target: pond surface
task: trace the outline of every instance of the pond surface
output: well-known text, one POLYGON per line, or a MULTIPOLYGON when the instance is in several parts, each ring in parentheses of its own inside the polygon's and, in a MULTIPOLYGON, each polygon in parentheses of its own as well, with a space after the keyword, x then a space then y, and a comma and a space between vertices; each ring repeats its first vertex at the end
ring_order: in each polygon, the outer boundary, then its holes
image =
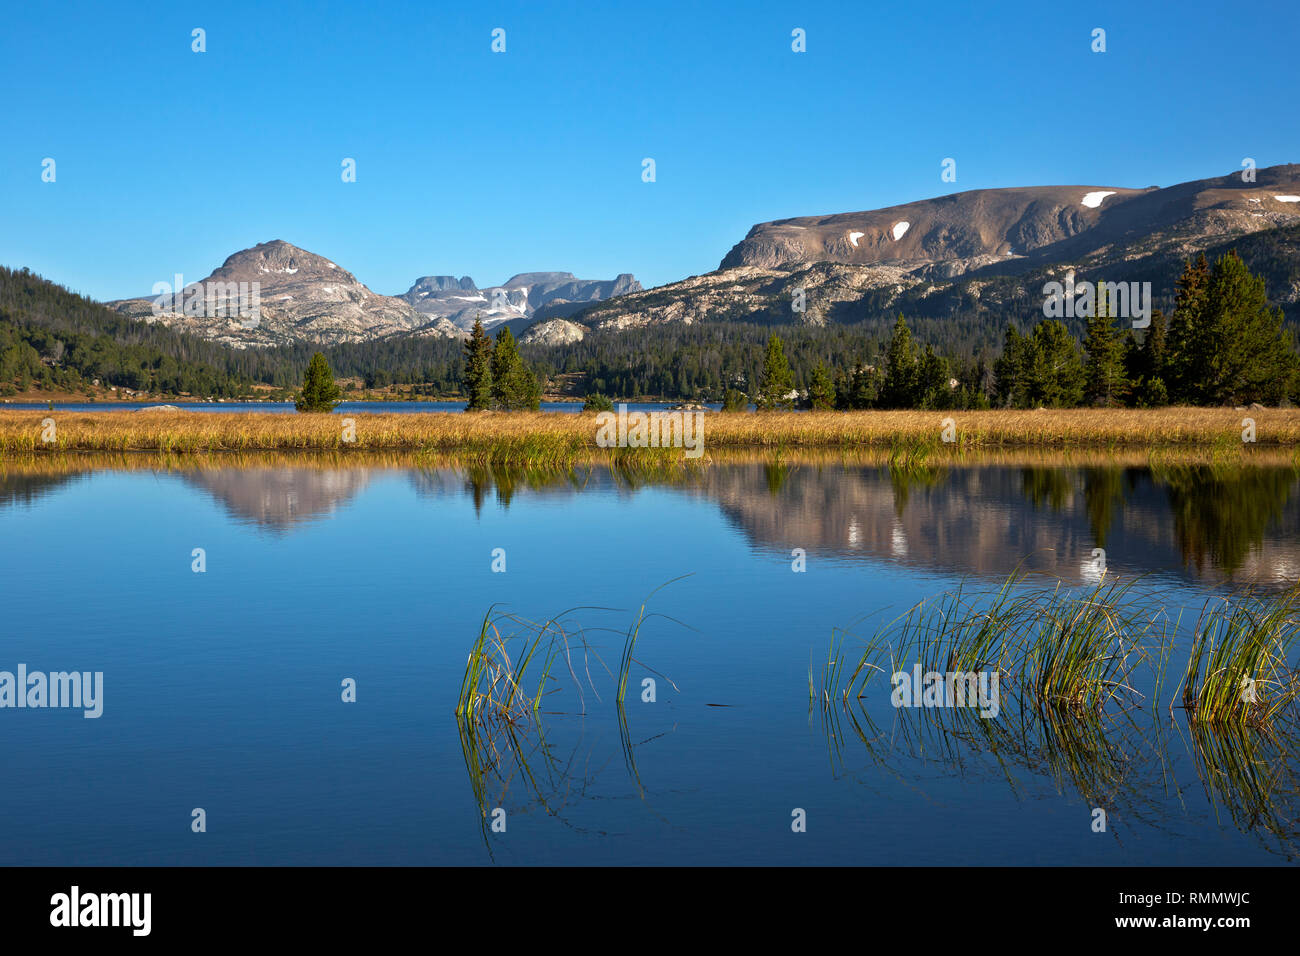
POLYGON ((1014 727, 1002 745, 890 705, 889 685, 879 681, 852 722, 809 705, 810 658, 824 659, 835 627, 865 634, 924 598, 994 587, 1017 567, 1074 591, 1095 585, 1101 548, 1108 576, 1136 580, 1135 591, 1194 618, 1207 599, 1251 584, 1266 593, 1293 585, 1300 571, 1300 485, 1294 468, 961 466, 905 475, 876 466, 759 462, 719 465, 657 484, 594 466, 563 475, 383 464, 331 467, 291 459, 249 466, 79 466, 76 459, 0 468, 0 670, 103 672, 102 716, 86 720, 78 709, 0 709, 0 863, 29 865, 212 864, 1277 864, 1296 859, 1300 838, 1294 735, 1203 740, 1165 703, 1123 711, 1068 740, 1014 727), (490 608, 539 622, 563 612, 575 652, 555 664, 539 722, 467 739, 454 714, 468 656, 490 608), (644 601, 649 615, 638 634, 624 708, 614 703, 625 634, 644 601), (1215 746, 1246 756, 1247 772, 1223 773, 1215 746), (1105 833, 1092 829, 1096 807, 1109 814, 1105 833), (205 811, 206 833, 191 830, 194 809, 205 811), (791 830, 797 809, 806 815, 806 833, 791 830))

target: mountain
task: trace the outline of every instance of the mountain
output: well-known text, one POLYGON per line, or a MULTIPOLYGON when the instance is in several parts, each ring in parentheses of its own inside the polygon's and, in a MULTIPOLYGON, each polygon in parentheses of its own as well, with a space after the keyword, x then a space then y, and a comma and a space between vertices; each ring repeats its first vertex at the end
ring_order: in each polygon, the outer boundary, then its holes
POLYGON ((325 345, 365 341, 401 334, 459 337, 464 333, 441 318, 420 313, 403 299, 374 293, 338 264, 279 239, 235 253, 201 283, 188 283, 182 296, 168 293, 108 303, 126 316, 181 329, 234 347, 265 346, 304 341, 325 345), (230 314, 234 296, 223 295, 229 283, 259 283, 260 316, 256 322, 230 314))
POLYGON ((233 254, 210 275, 196 283, 187 283, 181 295, 171 291, 107 304, 129 318, 158 323, 236 348, 259 347, 306 342, 321 345, 367 342, 396 336, 462 338, 480 315, 488 328, 522 319, 527 326, 536 320, 566 315, 607 298, 642 289, 632 274, 621 274, 613 280, 582 280, 567 272, 535 272, 516 275, 502 285, 479 289, 470 276, 422 276, 401 296, 377 295, 335 262, 280 240, 273 240, 233 254), (253 322, 238 306, 240 283, 258 283, 258 318, 253 322))
POLYGON ((1167 308, 1183 260, 1203 251, 1218 255, 1237 248, 1249 266, 1263 274, 1272 300, 1281 306, 1300 302, 1300 164, 1257 169, 1255 183, 1242 183, 1240 173, 1163 188, 1060 186, 976 190, 872 211, 781 220, 757 225, 723 259, 717 271, 593 305, 568 317, 579 331, 619 331, 663 324, 721 321, 820 326, 830 323, 863 323, 885 332, 898 312, 923 321, 912 330, 938 324, 946 340, 996 346, 1007 320, 1042 318, 1042 284, 1074 270, 1080 280, 1152 281, 1157 307, 1167 308))
POLYGON ((891 265, 931 277, 947 278, 1015 258, 1033 265, 1078 259, 1109 250, 1112 256, 1139 250, 1146 254, 1174 245, 1217 237, 1243 234, 1300 221, 1300 164, 1257 169, 1255 182, 1243 182, 1240 173, 1167 187, 1059 186, 974 190, 872 211, 790 219, 758 224, 722 259, 720 269, 748 266, 788 269, 824 261, 858 266, 891 265))
MULTIPOLYGON (((961 192, 877 210, 779 220, 756 225, 725 255, 716 271, 647 290, 629 273, 610 280, 583 280, 567 272, 521 272, 499 286, 480 288, 469 276, 431 275, 419 279, 400 297, 377 295, 336 264, 279 240, 234 254, 204 282, 261 282, 261 320, 255 325, 222 315, 153 314, 155 296, 112 303, 122 314, 162 323, 229 345, 336 345, 460 339, 480 316, 488 329, 506 324, 529 345, 569 348, 592 332, 621 333, 650 326, 709 323, 812 326, 851 324, 869 336, 885 333, 902 311, 920 339, 953 354, 970 354, 985 346, 996 351, 1008 320, 1031 323, 1042 316, 1042 285, 1073 271, 1081 281, 1152 281, 1155 307, 1168 309, 1181 262, 1202 251, 1216 256, 1234 248, 1264 280, 1275 305, 1300 303, 1300 164, 1256 169, 1253 182, 1242 182, 1241 172, 1162 188, 1090 185, 1019 187, 961 192)), ((1077 335, 1080 320, 1067 320, 1077 335)))
POLYGON ((429 276, 420 279, 401 297, 421 313, 434 319, 445 319, 460 330, 469 330, 478 318, 488 329, 523 318, 540 320, 568 315, 592 303, 643 289, 631 274, 621 274, 613 280, 582 280, 567 272, 533 272, 517 274, 502 285, 478 289, 471 277, 429 276))

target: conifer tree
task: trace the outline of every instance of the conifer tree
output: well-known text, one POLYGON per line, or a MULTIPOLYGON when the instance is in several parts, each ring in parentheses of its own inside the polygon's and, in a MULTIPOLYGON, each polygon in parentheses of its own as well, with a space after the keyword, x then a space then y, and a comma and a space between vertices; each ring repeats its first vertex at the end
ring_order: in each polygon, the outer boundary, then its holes
POLYGON ((503 325, 497 337, 491 364, 492 380, 491 389, 495 403, 501 408, 507 410, 536 410, 540 403, 540 388, 535 378, 520 356, 515 339, 507 326, 503 325))
POLYGON ((1206 370, 1203 363, 1205 340, 1202 327, 1206 290, 1209 278, 1209 268, 1205 257, 1202 253, 1196 263, 1185 262, 1183 273, 1176 284, 1175 308, 1167 329, 1165 383, 1174 402, 1194 404, 1202 402, 1204 397, 1202 384, 1206 370))
POLYGON ((884 377, 879 396, 879 406, 886 408, 908 408, 915 405, 918 379, 918 373, 916 348, 903 315, 899 314, 886 352, 884 377))
POLYGON ((1087 403, 1107 407, 1120 406, 1128 393, 1128 383, 1124 365, 1125 343, 1112 320, 1105 286, 1098 282, 1096 307, 1087 321, 1084 347, 1086 354, 1084 399, 1087 403))
POLYGON ((493 377, 492 373, 493 355, 493 342, 484 329, 480 319, 477 317, 469 338, 464 342, 465 354, 465 367, 463 388, 468 400, 465 411, 486 410, 491 407, 493 398, 493 377))
POLYGON ((1003 350, 993 367, 995 400, 1000 407, 1025 407, 1028 403, 1026 386, 1027 356, 1029 340, 1022 336, 1014 323, 1008 323, 1004 338, 1003 350))
POLYGON ((1064 324, 1058 320, 1043 320, 1036 325, 1026 347, 1026 404, 1030 407, 1074 407, 1082 402, 1085 381, 1084 370, 1077 343, 1064 324))
POLYGON ((836 400, 836 389, 829 373, 820 359, 812 372, 809 387, 809 402, 812 409, 817 410, 828 410, 834 407, 836 400))
POLYGON ((1269 307, 1263 278, 1253 275, 1234 250, 1216 260, 1206 284, 1204 306, 1194 338, 1196 351, 1195 367, 1202 373, 1200 398, 1209 404, 1277 403, 1288 395, 1297 367, 1297 359, 1291 335, 1282 328, 1283 312, 1269 307))
POLYGON ((300 396, 295 405, 299 412, 331 412, 341 395, 327 361, 322 353, 318 352, 312 356, 305 373, 300 396))
POLYGON ((793 407, 793 400, 787 396, 794 388, 794 380, 785 355, 781 339, 775 335, 770 335, 768 343, 756 403, 759 410, 789 409, 793 407))

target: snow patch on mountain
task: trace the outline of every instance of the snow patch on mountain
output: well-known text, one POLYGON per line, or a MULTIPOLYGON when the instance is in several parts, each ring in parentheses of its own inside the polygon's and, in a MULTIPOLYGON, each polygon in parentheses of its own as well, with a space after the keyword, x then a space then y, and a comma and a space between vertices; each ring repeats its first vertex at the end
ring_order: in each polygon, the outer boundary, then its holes
POLYGON ((1108 191, 1092 191, 1087 193, 1081 201, 1081 205, 1090 208, 1098 208, 1102 203, 1106 197, 1116 194, 1114 190, 1108 191))

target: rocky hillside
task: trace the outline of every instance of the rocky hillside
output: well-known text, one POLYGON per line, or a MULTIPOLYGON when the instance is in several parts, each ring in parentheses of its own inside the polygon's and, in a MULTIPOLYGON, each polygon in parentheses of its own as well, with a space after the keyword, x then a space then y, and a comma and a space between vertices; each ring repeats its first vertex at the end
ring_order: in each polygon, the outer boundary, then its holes
POLYGON ((1271 298, 1282 306, 1300 302, 1300 164, 1258 169, 1255 183, 1242 183, 1240 173, 1166 188, 1135 189, 1083 186, 979 190, 875 211, 777 221, 754 226, 714 272, 600 303, 570 316, 569 341, 591 330, 614 331, 661 324, 718 321, 816 325, 863 322, 885 329, 900 310, 909 317, 952 326, 948 340, 995 345, 1008 319, 1041 317, 1043 283, 1073 269, 1081 280, 1151 281, 1158 306, 1166 307, 1183 260, 1202 251, 1217 255, 1236 248, 1251 267, 1264 275, 1271 298))
POLYGON ((233 254, 207 278, 188 284, 180 296, 170 292, 108 303, 112 308, 129 317, 162 324, 237 348, 306 342, 323 345, 373 341, 396 336, 462 338, 480 316, 488 329, 506 322, 522 325, 569 314, 609 297, 642 290, 631 274, 621 274, 612 280, 582 280, 567 272, 539 272, 518 274, 502 285, 480 289, 469 276, 427 276, 417 280, 405 294, 396 297, 376 294, 335 262, 277 239, 233 254), (240 309, 238 288, 241 283, 259 283, 257 319, 240 309))
POLYGON ((722 259, 721 270, 742 266, 789 269, 820 262, 860 265, 891 265, 936 278, 950 278, 975 269, 986 269, 1008 260, 1025 260, 1027 265, 1075 260, 1109 250, 1118 255, 1148 254, 1172 245, 1252 232, 1300 221, 1300 166, 1294 164, 1257 170, 1255 183, 1243 182, 1240 173, 1161 188, 1134 189, 1116 186, 1057 186, 974 190, 872 211, 781 220, 757 225, 722 259))
POLYGON ((338 264, 279 239, 232 254, 218 269, 198 283, 188 283, 182 295, 164 294, 108 303, 126 316, 166 325, 235 347, 264 346, 303 341, 325 344, 365 341, 417 331, 438 336, 460 336, 461 331, 441 318, 423 315, 402 299, 374 293, 338 264), (229 293, 230 283, 259 283, 259 310, 256 319, 236 313, 236 293, 229 293))

